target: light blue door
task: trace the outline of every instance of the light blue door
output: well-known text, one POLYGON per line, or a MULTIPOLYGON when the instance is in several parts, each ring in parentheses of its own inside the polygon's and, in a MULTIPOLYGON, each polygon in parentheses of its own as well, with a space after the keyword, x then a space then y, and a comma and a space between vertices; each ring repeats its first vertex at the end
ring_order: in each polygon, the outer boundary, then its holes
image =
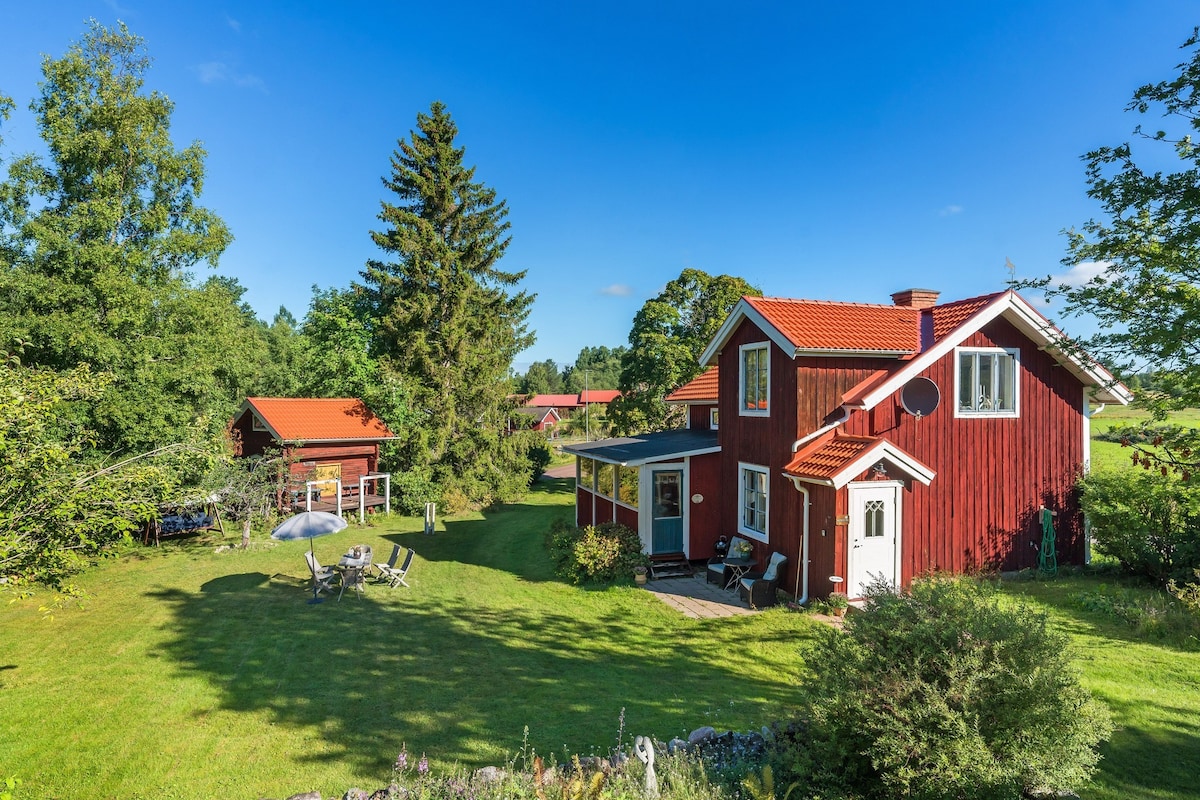
POLYGON ((652 554, 683 552, 682 479, 682 470, 652 471, 653 492, 652 554))

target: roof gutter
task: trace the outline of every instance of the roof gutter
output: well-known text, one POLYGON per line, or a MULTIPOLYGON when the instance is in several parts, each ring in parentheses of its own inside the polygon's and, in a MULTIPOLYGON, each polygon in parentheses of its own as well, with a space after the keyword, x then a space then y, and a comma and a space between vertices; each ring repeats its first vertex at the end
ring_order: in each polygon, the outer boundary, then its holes
POLYGON ((850 418, 851 410, 848 406, 843 404, 840 408, 841 416, 830 423, 793 442, 791 449, 791 453, 796 453, 800 447, 834 429, 845 423, 850 418))

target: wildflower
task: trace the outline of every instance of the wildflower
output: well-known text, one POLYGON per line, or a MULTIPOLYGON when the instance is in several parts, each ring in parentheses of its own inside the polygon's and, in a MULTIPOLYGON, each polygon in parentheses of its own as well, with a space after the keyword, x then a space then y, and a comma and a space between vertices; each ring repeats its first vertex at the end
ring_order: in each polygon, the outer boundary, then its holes
POLYGON ((429 770, 429 764, 426 755, 423 753, 417 764, 417 772, 422 777, 428 774, 429 770))
POLYGON ((406 770, 408 762, 408 756, 405 743, 402 747, 396 759, 394 766, 394 772, 402 772, 406 770))

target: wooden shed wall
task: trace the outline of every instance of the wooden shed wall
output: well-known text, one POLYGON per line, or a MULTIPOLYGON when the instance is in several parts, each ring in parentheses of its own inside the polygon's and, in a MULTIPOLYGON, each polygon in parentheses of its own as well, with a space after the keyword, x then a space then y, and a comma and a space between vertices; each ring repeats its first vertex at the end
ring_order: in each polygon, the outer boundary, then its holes
POLYGON ((721 460, 720 452, 689 458, 689 530, 688 554, 691 559, 711 558, 715 553, 713 547, 722 532, 720 513, 724 494, 721 490, 720 470, 721 460), (690 497, 699 494, 704 499, 699 503, 693 502, 690 497))

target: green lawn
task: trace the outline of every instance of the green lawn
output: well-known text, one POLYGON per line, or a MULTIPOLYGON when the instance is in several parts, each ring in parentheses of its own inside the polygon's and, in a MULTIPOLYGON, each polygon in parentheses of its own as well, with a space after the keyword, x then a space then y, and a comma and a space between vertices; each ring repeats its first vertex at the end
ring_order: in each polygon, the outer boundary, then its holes
MULTIPOLYGON (((1093 437, 1112 428, 1134 424, 1148 419, 1148 413, 1141 409, 1111 405, 1090 420, 1093 438, 1091 444, 1093 469, 1102 470, 1120 469, 1131 465, 1132 449, 1121 446, 1119 442, 1108 442, 1099 440, 1093 437)), ((1200 426, 1200 409, 1188 409, 1172 413, 1169 419, 1171 423, 1194 427, 1200 426)))
POLYGON ((1120 618, 1102 611, 1089 610, 1085 597, 1131 594, 1159 607, 1167 603, 1161 591, 1119 586, 1111 576, 1063 576, 1051 581, 1007 582, 1005 591, 1025 597, 1046 610, 1071 639, 1084 684, 1111 709, 1116 727, 1112 740, 1102 747, 1103 759, 1093 785, 1079 792, 1085 800, 1133 800, 1144 798, 1180 800, 1200 796, 1200 643, 1195 636, 1149 640, 1120 618))
MULTIPOLYGON (((666 739, 704 725, 745 730, 785 716, 799 701, 797 644, 812 636, 817 622, 781 609, 749 617, 701 621, 685 619, 633 586, 589 591, 555 580, 545 557, 543 535, 553 517, 567 515, 573 498, 568 481, 545 482, 523 505, 448 520, 435 537, 422 536, 418 519, 404 519, 315 539, 316 552, 327 563, 355 542, 370 543, 382 559, 398 541, 419 552, 406 590, 370 586, 365 597, 309 606, 303 541, 216 553, 212 542, 136 550, 132 556, 108 561, 79 579, 90 595, 82 609, 67 608, 47 618, 34 599, 9 605, 0 619, 0 774, 21 777, 17 798, 184 798, 284 796, 311 788, 335 796, 353 784, 372 789, 386 782, 397 750, 428 753, 436 769, 506 763, 521 746, 524 727, 538 753, 602 753, 616 744, 621 708, 625 709, 624 742, 639 733, 666 739)), ((1045 606, 1074 642, 1086 685, 1112 707, 1118 725, 1094 785, 1080 788, 1085 800, 1195 798, 1200 756, 1200 642, 1146 641, 1118 620, 1083 608, 1078 595, 1103 591, 1112 578, 1066 577, 1050 582, 1015 582, 1005 588, 1045 606)))
POLYGON ((213 546, 168 546, 105 562, 78 581, 90 594, 81 611, 68 607, 47 620, 36 599, 7 606, 0 621, 0 777, 17 774, 23 781, 18 798, 182 798, 283 796, 314 788, 329 796, 354 785, 374 788, 387 782, 392 761, 404 742, 412 754, 428 753, 435 767, 502 765, 521 747, 524 726, 538 753, 603 752, 616 744, 621 709, 625 708, 625 736, 648 733, 665 740, 705 724, 746 730, 783 716, 797 701, 797 644, 814 630, 809 618, 779 609, 762 615, 705 621, 688 620, 633 586, 588 591, 555 580, 544 551, 544 534, 553 518, 570 514, 571 486, 548 482, 522 505, 448 520, 437 536, 423 536, 419 519, 401 519, 377 528, 353 529, 314 540, 317 555, 328 563, 353 543, 368 542, 383 559, 396 541, 418 550, 407 589, 369 586, 365 597, 307 605, 304 541, 215 554, 213 546))

